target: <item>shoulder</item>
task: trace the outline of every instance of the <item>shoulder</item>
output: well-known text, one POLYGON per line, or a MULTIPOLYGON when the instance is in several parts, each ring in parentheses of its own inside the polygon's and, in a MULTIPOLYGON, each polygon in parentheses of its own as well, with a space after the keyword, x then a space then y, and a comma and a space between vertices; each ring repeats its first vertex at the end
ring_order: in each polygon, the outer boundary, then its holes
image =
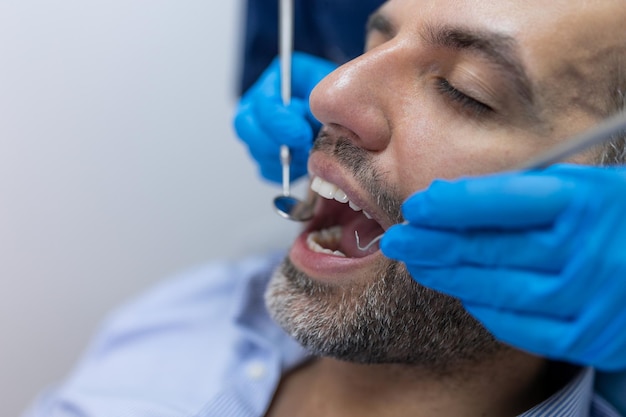
MULTIPOLYGON (((250 287, 264 286, 281 257, 276 255, 248 258, 240 261, 214 262, 192 269, 160 283, 138 297, 124 304, 108 316, 75 369, 64 382, 44 395, 36 402, 27 416, 114 416, 153 417, 187 415, 201 407, 205 401, 222 388, 222 380, 242 360, 235 347, 240 339, 239 319, 242 305, 248 302, 250 287)), ((263 304, 255 303, 254 311, 245 311, 258 317, 267 317, 263 304)), ((265 322, 271 322, 268 316, 265 322)))
POLYGON ((133 335, 141 334, 145 336, 167 330, 169 334, 177 328, 192 329, 196 326, 204 327, 208 325, 218 327, 236 313, 233 309, 237 302, 245 293, 248 287, 259 281, 264 286, 279 259, 278 255, 273 254, 268 256, 251 257, 235 261, 214 261, 180 273, 154 286, 142 294, 119 307, 106 317, 92 347, 98 350, 105 350, 133 335))
POLYGON ((114 322, 120 318, 127 319, 131 316, 142 315, 146 313, 159 313, 192 309, 200 306, 206 313, 206 309, 213 310, 230 303, 229 298, 235 296, 254 280, 266 281, 281 258, 281 254, 271 254, 266 256, 251 257, 239 260, 211 262, 180 273, 154 286, 139 296, 126 303, 109 315, 107 322, 114 322))

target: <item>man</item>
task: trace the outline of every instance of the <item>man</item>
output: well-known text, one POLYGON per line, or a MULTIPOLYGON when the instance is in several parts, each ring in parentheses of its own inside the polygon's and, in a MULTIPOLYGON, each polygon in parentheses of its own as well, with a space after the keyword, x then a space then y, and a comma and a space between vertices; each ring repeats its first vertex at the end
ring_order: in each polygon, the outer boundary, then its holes
MULTIPOLYGON (((311 92, 311 111, 324 125, 310 156, 309 170, 323 195, 350 200, 373 218, 351 213, 345 204, 322 201, 317 216, 294 245, 282 270, 270 283, 269 306, 276 320, 308 349, 325 357, 294 374, 295 383, 310 387, 299 400, 290 399, 301 408, 310 404, 311 382, 325 381, 320 389, 345 407, 347 398, 362 398, 364 391, 379 394, 349 405, 376 411, 382 400, 388 415, 407 415, 403 407, 445 415, 475 414, 516 415, 538 403, 554 388, 541 387, 547 375, 554 375, 543 361, 505 347, 493 341, 454 301, 414 285, 402 267, 384 258, 380 252, 360 254, 353 237, 355 229, 367 241, 400 220, 399 205, 416 190, 424 189, 436 178, 450 178, 505 170, 552 146, 558 140, 591 126, 613 110, 608 98, 624 55, 623 4, 614 0, 590 6, 585 2, 553 3, 547 6, 538 3, 500 2, 496 5, 472 2, 390 1, 371 19, 367 45, 368 52, 329 75, 311 92), (399 378, 393 371, 398 362, 408 366, 399 378), (397 403, 385 400, 386 394, 404 400, 397 403), (599 73, 596 69, 600 61, 607 72, 599 73), (356 363, 386 364, 371 368, 356 363), (330 393, 342 390, 340 400, 330 393), (328 356, 349 362, 334 363, 328 356), (356 386, 348 381, 368 380, 356 386), (340 250, 346 257, 333 254, 340 250)), ((591 163, 600 157, 597 149, 572 158, 576 162, 591 163)), ((324 406, 332 410, 331 399, 324 406)))
MULTIPOLYGON (((626 222, 622 219, 626 205, 626 168, 607 169, 606 165, 626 163, 625 138, 621 136, 605 147, 598 161, 603 167, 559 165, 540 171, 464 178, 450 182, 437 181, 436 185, 414 195, 403 204, 403 213, 410 224, 392 227, 380 243, 384 255, 404 262, 419 283, 460 299, 466 309, 499 339, 519 348, 547 357, 595 367, 603 372, 596 374, 596 387, 614 405, 626 413, 626 333, 626 312, 624 308, 626 264, 622 251, 626 241, 626 222)), ((293 179, 305 174, 308 152, 320 123, 309 113, 308 99, 311 89, 337 66, 333 63, 297 52, 292 61, 292 104, 286 108, 281 103, 278 61, 274 62, 240 101, 235 122, 238 134, 249 148, 264 179, 281 183, 278 145, 287 144, 291 149, 293 160, 291 172, 293 179)), ((305 15, 327 35, 339 35, 325 26, 340 19, 340 12, 333 16, 334 8, 346 8, 348 0, 330 6, 320 15, 305 15)), ((610 109, 626 108, 626 99, 618 70, 615 85, 605 95, 610 109)), ((262 33, 272 33, 271 28, 251 25, 246 39, 263 39, 262 33)), ((361 12, 376 2, 355 2, 349 7, 361 12)), ((358 31, 358 13, 351 22, 353 31, 358 31)), ((299 47, 304 50, 311 45, 309 36, 299 47)), ((249 0, 252 5, 265 0, 249 0)), ((583 83, 572 88, 588 87, 583 83)), ((311 27, 302 21, 300 27, 311 27)), ((322 46, 329 36, 321 38, 322 46)))
MULTIPOLYGON (((267 320, 259 295, 266 283, 272 261, 252 261, 243 266, 215 267, 209 277, 198 273, 156 292, 115 317, 67 385, 41 401, 41 415, 225 416, 480 415, 489 416, 548 415, 611 415, 599 399, 592 399, 593 370, 548 361, 499 343, 452 298, 417 285, 402 264, 386 259, 376 248, 363 254, 355 245, 354 230, 366 241, 401 220, 400 204, 416 190, 426 188, 434 178, 449 178, 504 170, 555 144, 559 139, 593 124, 611 109, 604 93, 613 87, 612 73, 623 56, 625 12, 620 0, 584 1, 503 1, 493 5, 469 1, 391 0, 371 19, 366 53, 335 71, 316 88, 311 97, 311 110, 324 125, 308 162, 315 191, 334 200, 320 199, 313 219, 270 279, 265 299, 272 318, 313 355, 304 352, 267 320), (568 86, 591 85, 588 95, 568 86)), ((576 162, 594 162, 600 153, 596 150, 575 157, 576 162)))

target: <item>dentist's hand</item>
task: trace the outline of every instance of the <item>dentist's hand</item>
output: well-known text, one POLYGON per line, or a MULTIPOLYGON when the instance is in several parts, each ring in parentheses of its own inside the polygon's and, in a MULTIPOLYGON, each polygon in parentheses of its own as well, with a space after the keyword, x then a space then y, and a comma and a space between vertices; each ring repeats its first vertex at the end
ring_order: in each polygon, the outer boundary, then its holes
POLYGON ((496 175, 450 182, 436 181, 426 191, 415 194, 404 203, 403 212, 408 224, 391 227, 380 243, 384 255, 404 262, 415 280, 424 285, 460 299, 469 312, 484 324, 498 339, 525 350, 548 357, 593 366, 603 370, 626 369, 626 169, 557 165, 542 171, 496 175))
POLYGON ((336 68, 336 64, 307 54, 294 52, 292 62, 292 95, 290 105, 286 107, 282 104, 280 82, 280 67, 279 60, 275 59, 258 80, 243 96, 237 108, 234 123, 235 129, 238 135, 248 147, 251 154, 259 165, 261 175, 268 180, 281 183, 282 173, 279 157, 279 148, 283 143, 291 149, 291 178, 296 179, 307 173, 307 158, 315 136, 321 125, 312 115, 309 108, 308 99, 311 91, 319 81, 336 68))

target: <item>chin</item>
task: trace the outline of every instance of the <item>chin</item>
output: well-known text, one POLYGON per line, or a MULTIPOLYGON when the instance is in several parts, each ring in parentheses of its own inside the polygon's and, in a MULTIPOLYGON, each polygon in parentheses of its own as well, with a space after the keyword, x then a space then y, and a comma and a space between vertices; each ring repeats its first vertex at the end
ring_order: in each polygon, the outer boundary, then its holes
POLYGON ((297 267, 288 257, 275 272, 266 291, 266 304, 274 320, 291 336, 314 355, 365 364, 402 364, 416 366, 440 373, 445 373, 464 364, 480 362, 504 348, 483 327, 464 310, 458 301, 417 284, 410 276, 402 264, 388 260, 369 273, 370 278, 365 280, 360 277, 344 278, 344 285, 338 285, 331 280, 312 277, 297 267))

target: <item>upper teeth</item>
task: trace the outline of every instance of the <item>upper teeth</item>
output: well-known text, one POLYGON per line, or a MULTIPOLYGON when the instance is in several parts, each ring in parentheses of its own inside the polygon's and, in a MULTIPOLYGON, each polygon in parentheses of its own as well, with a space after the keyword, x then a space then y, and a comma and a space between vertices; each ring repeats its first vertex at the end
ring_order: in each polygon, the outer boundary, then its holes
MULTIPOLYGON (((351 201, 349 199, 345 192, 339 188, 335 185, 316 176, 313 179, 310 186, 311 190, 312 190, 321 196, 327 199, 334 199, 339 202, 344 203, 348 203, 350 208, 351 208, 355 211, 361 211, 362 209, 357 205, 351 201)), ((373 217, 368 213, 363 210, 363 214, 370 219, 373 217)))

